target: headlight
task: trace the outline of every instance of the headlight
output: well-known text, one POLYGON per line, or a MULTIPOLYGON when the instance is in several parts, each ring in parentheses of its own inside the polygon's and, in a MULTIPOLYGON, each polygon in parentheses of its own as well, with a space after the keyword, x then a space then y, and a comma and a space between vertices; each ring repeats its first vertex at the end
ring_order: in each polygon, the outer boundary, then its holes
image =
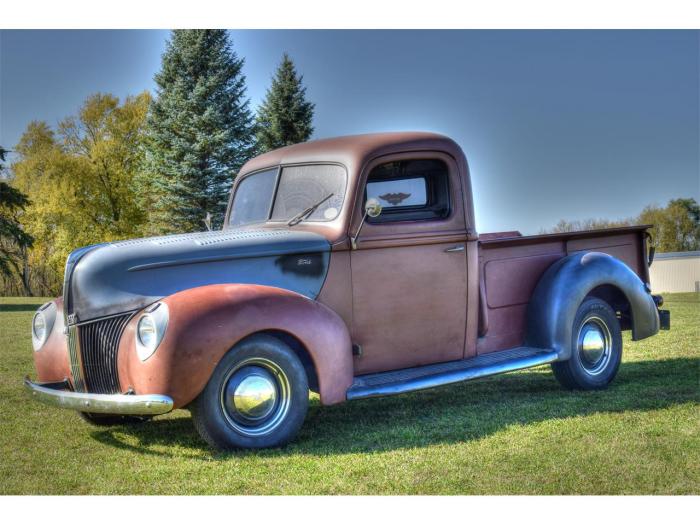
POLYGON ((145 314, 140 320, 138 324, 138 338, 141 345, 149 349, 155 349, 157 337, 157 334, 155 322, 149 314, 145 314))
POLYGON ((56 315, 56 306, 54 302, 43 304, 35 314, 32 321, 32 342, 34 351, 39 351, 46 341, 53 327, 56 315))
POLYGON ((37 312, 34 316, 32 330, 33 328, 33 334, 36 339, 43 342, 45 340, 46 332, 46 321, 45 317, 42 312, 37 312))
POLYGON ((163 303, 158 303, 148 308, 138 321, 136 333, 136 348, 138 356, 141 361, 147 360, 155 351, 158 347, 164 335, 167 326, 169 314, 167 305, 163 303))

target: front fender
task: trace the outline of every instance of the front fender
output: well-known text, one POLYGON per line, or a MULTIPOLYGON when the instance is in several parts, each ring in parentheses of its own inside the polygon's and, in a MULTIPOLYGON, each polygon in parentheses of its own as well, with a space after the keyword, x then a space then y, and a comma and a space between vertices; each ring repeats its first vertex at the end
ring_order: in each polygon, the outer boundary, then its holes
POLYGON ((554 263, 543 275, 535 289, 528 307, 527 330, 527 346, 554 349, 559 355, 559 360, 569 359, 572 353, 573 322, 578 308, 588 294, 598 286, 611 285, 619 289, 625 296, 630 305, 632 321, 632 336, 635 341, 658 333, 659 327, 659 318, 657 309, 652 297, 639 277, 623 262, 605 253, 593 252, 583 252, 567 256, 554 263))
MULTIPOLYGON (((39 351, 32 352, 38 381, 43 382, 59 382, 67 379, 72 381, 72 377, 67 345, 67 341, 64 331, 63 300, 59 297, 52 301, 56 307, 56 317, 51 331, 46 341, 39 351)), ((31 331, 31 324, 26 329, 31 331)))
POLYGON ((118 359, 119 376, 123 390, 133 389, 137 394, 164 394, 173 398, 175 408, 185 406, 197 397, 204 388, 217 364, 228 351, 244 338, 255 333, 268 330, 282 331, 298 339, 309 353, 318 377, 321 402, 327 405, 345 401, 346 391, 353 381, 353 370, 351 340, 346 326, 339 316, 322 304, 294 292, 270 286, 238 284, 221 284, 194 288, 176 293, 161 300, 169 307, 169 320, 165 335, 156 352, 143 363, 138 357, 135 346, 135 333, 139 315, 134 316, 125 329, 120 343, 118 359))

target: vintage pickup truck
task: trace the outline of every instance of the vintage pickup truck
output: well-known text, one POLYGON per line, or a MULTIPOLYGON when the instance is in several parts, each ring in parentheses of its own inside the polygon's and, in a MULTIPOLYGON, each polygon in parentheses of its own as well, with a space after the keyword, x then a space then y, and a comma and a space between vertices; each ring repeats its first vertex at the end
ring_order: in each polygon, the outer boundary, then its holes
POLYGON ((662 298, 650 295, 648 265, 653 257, 646 226, 524 237, 515 232, 479 236, 475 229, 469 169, 461 148, 448 137, 427 133, 383 133, 318 140, 272 151, 250 160, 236 177, 223 230, 111 242, 77 249, 67 258, 63 296, 42 306, 33 317, 32 337, 38 381, 24 380, 36 400, 79 411, 92 424, 127 423, 189 407, 196 428, 207 443, 219 449, 280 446, 292 439, 305 421, 310 391, 318 392, 322 404, 414 391, 546 364, 566 389, 601 389, 616 376, 622 353, 621 330, 630 330, 633 341, 649 337, 671 324, 668 312, 660 309, 662 298))

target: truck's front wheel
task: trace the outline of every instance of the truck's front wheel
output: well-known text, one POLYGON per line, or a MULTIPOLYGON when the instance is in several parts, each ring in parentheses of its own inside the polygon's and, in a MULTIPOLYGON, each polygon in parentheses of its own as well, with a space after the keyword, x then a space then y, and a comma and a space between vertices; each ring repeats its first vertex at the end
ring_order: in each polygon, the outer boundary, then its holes
POLYGON ((283 445, 294 438, 304 421, 308 406, 308 380, 302 363, 293 351, 279 339, 261 334, 249 338, 240 343, 225 356, 218 365, 204 390, 192 405, 191 409, 195 426, 203 439, 213 447, 226 450, 236 448, 265 448, 283 445))
POLYGON ((614 379, 620 364, 622 352, 622 341, 620 325, 615 313, 607 303, 597 298, 591 298, 585 300, 580 306, 575 317, 573 326, 572 357, 566 361, 552 363, 552 368, 556 377, 564 387, 572 389, 592 390, 605 388, 614 379))

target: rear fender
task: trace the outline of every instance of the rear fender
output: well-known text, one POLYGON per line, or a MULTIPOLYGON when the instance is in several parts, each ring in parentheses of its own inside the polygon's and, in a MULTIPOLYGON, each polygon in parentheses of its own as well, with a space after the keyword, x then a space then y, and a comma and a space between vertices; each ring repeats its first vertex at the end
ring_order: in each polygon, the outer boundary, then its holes
POLYGON ((652 297, 644 284, 632 269, 621 261, 605 253, 593 252, 583 252, 570 255, 557 261, 544 273, 536 287, 528 307, 527 332, 527 346, 554 349, 559 355, 559 360, 569 359, 572 354, 573 322, 579 306, 591 291, 602 285, 611 285, 619 289, 624 295, 629 303, 632 320, 632 340, 639 340, 656 334, 659 329, 659 315, 652 297))
POLYGON ((324 305, 294 292, 269 286, 238 284, 222 284, 192 288, 161 299, 169 308, 169 319, 165 336, 154 354, 142 363, 136 354, 135 333, 140 314, 136 315, 128 324, 121 339, 118 360, 119 375, 123 390, 133 389, 137 394, 163 394, 172 397, 176 408, 184 406, 194 400, 204 388, 217 364, 240 340, 260 331, 277 331, 289 334, 298 340, 308 352, 318 377, 320 398, 323 404, 333 404, 346 400, 346 391, 353 380, 352 346, 347 327, 337 314, 324 305))

